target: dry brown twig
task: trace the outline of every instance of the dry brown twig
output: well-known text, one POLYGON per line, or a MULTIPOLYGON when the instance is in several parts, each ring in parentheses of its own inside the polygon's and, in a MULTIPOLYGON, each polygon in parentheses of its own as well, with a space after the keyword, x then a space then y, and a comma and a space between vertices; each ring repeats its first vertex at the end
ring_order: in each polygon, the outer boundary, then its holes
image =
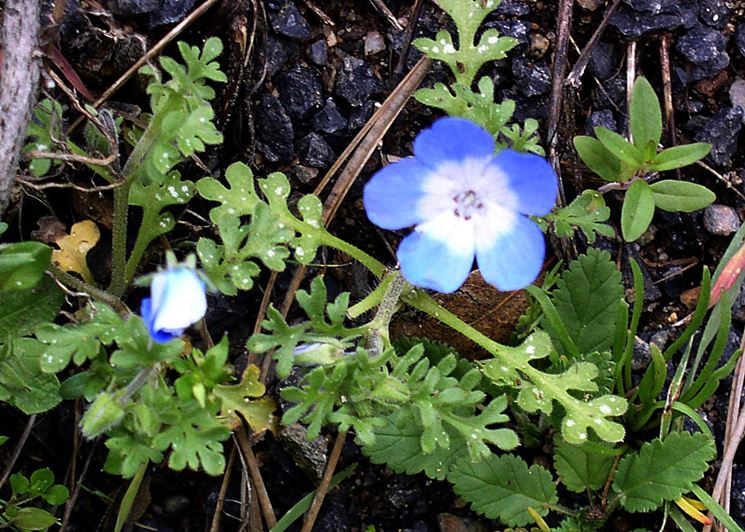
POLYGON ((311 532, 317 517, 331 481, 343 448, 347 435, 347 431, 338 432, 335 443, 326 465, 323 476, 319 485, 303 526, 301 532, 311 532))

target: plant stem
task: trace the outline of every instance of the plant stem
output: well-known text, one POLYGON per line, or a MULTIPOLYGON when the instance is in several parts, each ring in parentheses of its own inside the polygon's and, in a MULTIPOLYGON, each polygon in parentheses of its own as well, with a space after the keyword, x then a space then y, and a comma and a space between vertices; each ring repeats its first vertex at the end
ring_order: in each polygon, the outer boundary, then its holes
POLYGON ((63 271, 56 266, 52 264, 49 270, 52 275, 57 281, 73 288, 78 291, 86 293, 92 298, 107 304, 122 316, 127 316, 132 314, 131 310, 117 297, 109 293, 99 289, 75 277, 68 273, 63 271))

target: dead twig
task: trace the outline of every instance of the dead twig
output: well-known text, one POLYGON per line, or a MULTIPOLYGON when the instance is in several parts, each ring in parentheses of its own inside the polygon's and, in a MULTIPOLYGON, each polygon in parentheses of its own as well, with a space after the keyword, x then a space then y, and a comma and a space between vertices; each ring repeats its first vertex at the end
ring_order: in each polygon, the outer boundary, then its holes
POLYGON ((334 446, 328 459, 324 473, 315 495, 308 513, 303 525, 301 532, 311 532, 317 517, 331 481, 347 436, 347 431, 341 431, 337 436, 334 446))
POLYGON ((581 52, 579 57, 570 73, 567 77, 565 83, 570 86, 576 89, 581 86, 581 78, 591 58, 592 51, 604 32, 610 18, 620 2, 620 0, 614 0, 613 4, 610 5, 606 11, 601 22, 581 52))
POLYGON ((247 466, 252 483, 257 492, 257 496, 264 520, 268 528, 276 526, 277 520, 262 477, 260 471, 256 458, 252 450, 251 443, 246 430, 246 423, 244 419, 243 428, 237 432, 236 437, 247 466))
POLYGON ((35 414, 30 416, 23 431, 9 460, 7 463, 2 475, 0 478, 0 487, 1 489, 10 476, 14 466, 20 455, 30 435, 35 423, 37 417, 35 414))
POLYGON ((415 1, 411 16, 403 34, 403 44, 402 44, 398 61, 393 71, 393 79, 397 81, 403 73, 406 63, 413 36, 413 33, 416 28, 424 6, 424 0, 415 0, 415 1))
POLYGON ((236 450, 235 446, 232 446, 219 492, 214 511, 210 527, 208 532, 219 532, 220 528, 220 520, 224 506, 228 486, 231 478, 236 456, 236 450))
POLYGON ((6 0, 1 33, 3 50, 0 66, 2 77, 0 89, 0 155, 0 216, 2 216, 9 203, 20 154, 20 150, 35 103, 40 70, 37 50, 40 25, 40 3, 36 0, 6 0))
POLYGON ((384 0, 370 0, 373 5, 378 9, 394 28, 400 31, 404 29, 398 20, 383 1, 384 0))

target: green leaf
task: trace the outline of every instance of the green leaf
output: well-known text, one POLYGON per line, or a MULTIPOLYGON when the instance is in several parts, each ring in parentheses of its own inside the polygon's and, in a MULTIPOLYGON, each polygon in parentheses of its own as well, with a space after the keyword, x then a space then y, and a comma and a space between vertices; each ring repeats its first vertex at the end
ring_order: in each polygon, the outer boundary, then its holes
MULTIPOLYGON (((545 219, 553 223, 556 234, 561 237, 572 237, 576 229, 580 229, 585 235, 590 245, 596 241, 596 233, 611 239, 615 234, 614 228, 604 223, 610 218, 610 210, 606 205, 602 195, 593 190, 585 190, 568 205, 549 214, 545 219)), ((538 223, 544 228, 539 219, 538 223)))
POLYGON ((51 322, 57 314, 64 301, 64 295, 52 278, 44 277, 35 287, 24 290, 0 292, 0 340, 9 336, 18 336, 28 334, 41 324, 51 322))
POLYGON ((629 107, 629 120, 631 132, 635 146, 641 150, 645 149, 650 143, 656 154, 656 148, 660 142, 662 130, 662 116, 658 98, 649 82, 643 77, 639 77, 634 84, 629 107))
POLYGON ((652 189, 649 184, 640 179, 634 182, 628 190, 625 196, 622 208, 621 221, 622 234, 625 241, 632 242, 638 239, 648 228, 653 218, 655 206, 655 199, 652 189))
POLYGON ((586 136, 575 136, 573 142, 579 156, 588 168, 607 181, 613 182, 622 181, 624 178, 619 159, 598 140, 592 137, 586 136))
POLYGON ((32 493, 39 494, 46 492, 54 483, 54 475, 50 468, 42 468, 32 472, 30 479, 30 488, 32 493))
POLYGON ((0 291, 29 289, 35 286, 40 280, 49 266, 52 252, 51 248, 39 242, 28 242, 16 243, 0 248, 0 291))
POLYGON ((622 136, 615 132, 603 127, 599 126, 594 128, 595 135, 604 147, 613 155, 636 171, 641 168, 644 162, 644 155, 641 150, 629 142, 622 136))
POLYGON ((55 376, 42 373, 40 367, 40 360, 44 354, 45 345, 32 338, 19 337, 14 339, 0 348, 0 401, 5 401, 18 408, 28 415, 36 414, 48 411, 60 403, 62 399, 59 393, 60 384, 55 376))
POLYGON ((47 490, 46 490, 42 496, 45 501, 49 504, 55 506, 65 503, 68 499, 70 494, 68 489, 65 485, 57 484, 52 486, 47 490))
POLYGON ((589 248, 586 255, 582 255, 570 263, 557 282, 557 287, 552 296, 556 309, 570 336, 579 351, 583 353, 608 350, 612 345, 619 305, 623 299, 624 291, 620 273, 607 251, 589 248))
POLYGON ((58 523, 58 519, 44 509, 33 507, 25 507, 19 509, 14 517, 10 520, 10 524, 22 530, 44 530, 58 523))
POLYGON ((624 509, 631 512, 647 512, 658 508, 665 501, 671 501, 690 491, 695 483, 702 478, 708 467, 707 463, 716 457, 716 451, 712 439, 700 433, 693 434, 682 432, 673 432, 663 440, 658 439, 644 444, 639 452, 627 455, 619 464, 613 485, 613 491, 617 494, 624 509))
POLYGON ((30 492, 30 483, 29 479, 25 477, 22 473, 13 473, 10 478, 10 484, 13 495, 24 495, 30 492))
POLYGON ((707 188, 701 185, 684 181, 668 180, 662 180, 652 184, 651 187, 655 204, 657 208, 667 211, 674 212, 692 212, 706 207, 715 201, 716 197, 714 193, 707 188))
POLYGON ((471 504, 473 510, 484 515, 490 519, 497 519, 509 526, 520 526, 534 522, 527 509, 531 508, 544 517, 548 512, 547 505, 556 504, 558 497, 550 473, 543 467, 536 465, 530 467, 520 458, 512 455, 492 456, 483 461, 474 464, 467 459, 459 459, 454 470, 448 475, 448 479, 457 495, 471 504))
POLYGON ((394 472, 412 475, 423 472, 430 478, 444 481, 456 460, 467 457, 468 453, 464 440, 458 433, 451 429, 446 429, 450 440, 449 448, 438 447, 434 452, 427 454, 422 452, 421 444, 422 428, 412 414, 411 410, 402 408, 385 418, 385 423, 381 426, 373 428, 375 438, 373 442, 362 447, 363 454, 369 458, 372 463, 385 465, 394 472))
POLYGON ((707 156, 711 150, 711 145, 706 143, 694 143, 665 149, 657 154, 650 169, 654 171, 660 172, 687 166, 707 156))
POLYGON ((598 490, 604 486, 610 474, 614 460, 614 456, 607 454, 601 454, 593 451, 587 446, 572 445, 556 437, 556 446, 554 452, 554 466, 563 484, 571 491, 581 493, 590 490, 598 490))

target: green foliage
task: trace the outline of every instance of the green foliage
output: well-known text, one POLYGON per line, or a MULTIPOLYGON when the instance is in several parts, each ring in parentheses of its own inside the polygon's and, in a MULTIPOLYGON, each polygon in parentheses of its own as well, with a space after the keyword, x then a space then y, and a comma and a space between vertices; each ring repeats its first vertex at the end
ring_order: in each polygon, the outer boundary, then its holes
POLYGON ((294 248, 295 259, 302 264, 308 264, 313 260, 325 230, 322 229, 321 216, 322 207, 319 199, 313 195, 302 196, 296 205, 303 221, 292 215, 286 203, 290 190, 289 182, 283 174, 275 173, 257 183, 265 199, 261 198, 255 188, 253 175, 249 167, 241 163, 235 163, 226 170, 227 188, 214 178, 208 177, 198 181, 197 189, 204 198, 221 203, 210 211, 210 219, 216 224, 222 243, 218 244, 210 238, 200 238, 196 249, 207 275, 219 290, 228 295, 234 295, 239 290, 249 290, 253 285, 253 279, 261 272, 257 260, 274 271, 283 271, 290 254, 289 248, 294 248), (239 216, 251 216, 250 223, 242 224, 239 216))
POLYGON ((623 300, 624 292, 620 274, 607 251, 590 248, 585 255, 581 255, 570 263, 557 282, 557 287, 552 293, 552 300, 561 319, 573 343, 580 353, 601 352, 611 349, 619 306, 623 300))
POLYGON ((554 466, 561 481, 570 491, 580 493, 590 490, 599 490, 604 486, 611 472, 614 459, 613 454, 602 454, 588 445, 579 446, 569 444, 558 438, 555 442, 554 457, 554 466))
POLYGON ((0 292, 0 342, 9 337, 27 335, 40 325, 52 321, 64 302, 64 294, 50 278, 45 277, 33 288, 0 292))
POLYGON ((279 312, 271 306, 267 311, 267 318, 262 324, 263 328, 272 334, 261 333, 253 335, 248 341, 247 346, 250 351, 261 353, 273 350, 273 356, 277 362, 276 371, 281 378, 288 377, 292 368, 299 344, 309 345, 324 343, 331 339, 340 346, 339 357, 343 357, 345 347, 351 346, 353 341, 360 336, 362 329, 348 329, 343 323, 348 305, 349 293, 341 293, 332 304, 327 302, 327 291, 322 278, 318 277, 312 281, 310 293, 300 289, 297 294, 297 301, 311 321, 289 326, 279 312))
POLYGON ((645 443, 638 453, 629 454, 620 461, 612 488, 623 508, 631 512, 644 512, 656 509, 665 501, 672 501, 691 490, 694 483, 702 478, 708 466, 707 462, 713 460, 716 454, 713 442, 710 438, 700 433, 692 434, 681 432, 673 432, 664 439, 645 443))
POLYGON ((470 503, 473 509, 491 519, 498 519, 509 526, 519 526, 534 522, 528 511, 530 507, 540 515, 547 515, 549 505, 557 504, 558 498, 551 474, 539 465, 528 466, 522 459, 512 455, 491 455, 488 459, 474 464, 465 458, 458 461, 454 470, 448 475, 448 479, 453 485, 454 490, 458 496, 470 503))
POLYGON ((589 168, 605 180, 613 182, 630 183, 623 203, 621 223, 623 237, 627 241, 634 241, 644 233, 652 219, 655 207, 672 212, 691 212, 705 207, 714 201, 715 195, 705 187, 691 183, 665 180, 650 185, 646 180, 650 174, 687 166, 705 157, 711 149, 710 144, 698 143, 664 149, 658 153, 657 148, 661 138, 662 125, 660 105, 652 87, 645 78, 639 77, 633 87, 629 110, 629 120, 633 144, 620 135, 601 126, 594 129, 597 138, 578 136, 574 138, 574 145, 580 157, 589 168))
POLYGON ((49 265, 52 252, 51 248, 39 242, 29 241, 4 245, 0 245, 0 292, 11 290, 21 290, 33 288, 41 279, 49 265))
MULTIPOLYGON (((44 99, 36 106, 33 112, 33 120, 29 121, 27 135, 31 140, 22 149, 23 154, 30 151, 47 152, 52 151, 62 136, 62 106, 54 100, 44 99)), ((29 165, 29 169, 36 176, 44 176, 55 166, 59 166, 60 161, 47 159, 32 159, 29 165)))
POLYGON ((69 497, 69 492, 66 486, 54 483, 54 473, 46 467, 35 471, 28 477, 20 473, 15 473, 10 476, 11 497, 6 501, 0 500, 0 527, 4 528, 8 527, 14 530, 28 531, 35 530, 44 530, 60 522, 50 512, 42 508, 28 505, 34 501, 46 503, 51 506, 58 506, 66 502, 69 497))

